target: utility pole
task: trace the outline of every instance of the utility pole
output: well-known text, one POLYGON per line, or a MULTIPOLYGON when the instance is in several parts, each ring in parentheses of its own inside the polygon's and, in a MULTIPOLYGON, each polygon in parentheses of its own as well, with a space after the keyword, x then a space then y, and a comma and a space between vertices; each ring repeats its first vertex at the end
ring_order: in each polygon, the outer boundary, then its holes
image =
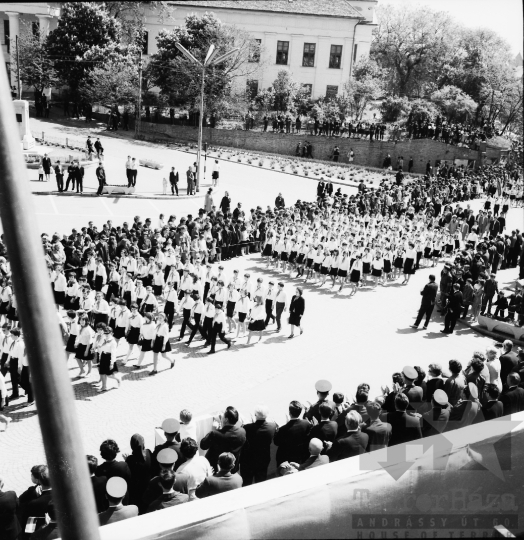
POLYGON ((205 70, 205 66, 203 66, 202 69, 201 90, 200 111, 198 133, 198 139, 197 162, 197 171, 196 188, 196 192, 199 192, 200 188, 201 170, 201 161, 202 139, 202 130, 204 110, 204 90, 205 70))
POLYGON ((16 49, 17 69, 18 95, 18 99, 21 100, 22 99, 22 95, 20 69, 19 51, 18 40, 19 36, 17 34, 16 37, 16 49))
POLYGON ((138 95, 137 116, 135 122, 135 138, 139 138, 138 137, 140 133, 141 111, 141 103, 142 81, 142 51, 140 51, 138 70, 139 84, 138 95))

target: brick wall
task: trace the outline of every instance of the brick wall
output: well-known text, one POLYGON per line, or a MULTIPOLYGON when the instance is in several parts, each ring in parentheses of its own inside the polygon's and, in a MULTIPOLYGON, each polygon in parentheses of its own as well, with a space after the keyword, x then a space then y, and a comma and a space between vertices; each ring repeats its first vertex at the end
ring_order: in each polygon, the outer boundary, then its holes
MULTIPOLYGON (((436 160, 444 160, 449 162, 455 159, 474 160, 479 164, 479 152, 427 139, 410 140, 398 142, 341 139, 255 132, 250 131, 203 128, 203 141, 212 145, 233 147, 246 150, 259 151, 294 156, 297 142, 307 140, 312 143, 312 158, 329 160, 335 145, 340 147, 341 161, 348 162, 347 155, 352 148, 355 156, 354 164, 381 168, 384 157, 389 153, 395 165, 398 156, 403 156, 405 170, 411 155, 414 160, 414 173, 424 173, 428 158, 434 166, 436 160)), ((198 138, 198 130, 194 127, 178 126, 141 122, 141 133, 148 138, 168 138, 182 142, 196 142, 198 138)), ((500 158, 500 150, 488 147, 484 158, 500 158)))

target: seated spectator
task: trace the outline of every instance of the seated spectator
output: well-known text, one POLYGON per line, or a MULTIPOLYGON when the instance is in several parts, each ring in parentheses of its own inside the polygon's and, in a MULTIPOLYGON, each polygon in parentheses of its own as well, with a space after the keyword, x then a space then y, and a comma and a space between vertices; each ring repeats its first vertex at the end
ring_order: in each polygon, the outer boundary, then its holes
POLYGON ((107 480, 106 491, 106 495, 108 502, 109 508, 99 514, 100 525, 105 525, 138 516, 138 507, 135 505, 124 506, 123 501, 128 489, 127 482, 122 478, 118 476, 115 476, 107 480))
POLYGON ((250 485, 254 482, 256 483, 267 480, 267 472, 271 459, 270 449, 277 427, 275 423, 267 420, 268 412, 268 408, 264 405, 259 405, 255 410, 255 422, 243 426, 246 434, 246 442, 242 449, 240 460, 240 471, 243 481, 243 485, 250 485))
MULTIPOLYGON (((246 434, 244 428, 235 426, 239 419, 239 415, 236 409, 230 406, 226 410, 222 419, 222 426, 218 420, 213 420, 213 430, 202 439, 199 447, 203 450, 207 450, 206 457, 213 468, 217 468, 218 458, 221 453, 227 452, 231 452, 235 457, 238 463, 240 452, 246 441, 246 434)), ((232 472, 237 472, 239 467, 237 462, 232 472)))
POLYGON ((185 503, 187 503, 190 499, 188 495, 179 492, 175 490, 175 481, 176 473, 171 470, 163 470, 160 475, 160 481, 162 489, 162 495, 157 499, 151 503, 147 509, 146 513, 152 512, 185 503))
POLYGON ((368 444, 369 438, 367 434, 361 432, 360 427, 362 423, 362 417, 355 411, 350 411, 346 417, 346 435, 342 438, 338 439, 333 443, 327 442, 325 445, 327 449, 327 454, 331 462, 359 455, 365 452, 368 444))
POLYGON ((367 451, 372 451, 387 447, 391 438, 392 428, 390 424, 382 421, 379 417, 382 410, 381 404, 375 401, 376 402, 367 402, 366 407, 368 418, 361 426, 362 432, 368 435, 369 439, 367 451))
POLYGON ((195 440, 190 438, 186 438, 181 443, 181 451, 186 461, 177 469, 177 472, 184 473, 187 477, 187 486, 186 491, 189 496, 190 500, 194 498, 196 489, 203 483, 206 478, 212 474, 212 469, 207 459, 203 456, 198 455, 198 446, 195 440))
MULTIPOLYGON (((29 517, 38 518, 44 518, 47 511, 48 504, 52 499, 52 492, 48 466, 46 465, 40 465, 38 471, 39 488, 35 489, 35 492, 40 494, 25 504, 20 506, 20 525, 25 532, 27 522, 29 517)), ((38 520, 38 526, 43 525, 43 519, 38 520)))
POLYGON ((4 491, 4 481, 0 476, 0 533, 3 539, 8 540, 16 540, 19 536, 22 530, 18 519, 17 514, 19 507, 19 499, 14 491, 4 491))
POLYGON ((53 502, 51 501, 47 504, 46 515, 48 519, 48 523, 39 529, 33 534, 31 536, 31 540, 55 540, 61 537, 58 527, 56 513, 53 502))
POLYGON ((242 477, 237 473, 231 473, 232 470, 235 464, 235 457, 230 453, 223 453, 219 456, 218 463, 218 469, 216 473, 206 478, 201 486, 197 489, 196 494, 197 498, 203 498, 232 490, 241 488, 243 484, 242 477))
POLYGON ((87 457, 88 467, 91 478, 92 485, 95 498, 95 501, 98 513, 102 512, 108 508, 108 504, 106 496, 106 490, 107 478, 104 476, 96 476, 95 474, 98 464, 98 459, 94 456, 88 455, 87 457))

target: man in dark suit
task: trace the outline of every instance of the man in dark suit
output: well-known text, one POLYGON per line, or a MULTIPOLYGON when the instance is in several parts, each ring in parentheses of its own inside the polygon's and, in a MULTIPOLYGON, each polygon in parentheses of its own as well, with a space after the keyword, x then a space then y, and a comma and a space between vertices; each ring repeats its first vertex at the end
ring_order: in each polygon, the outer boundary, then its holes
POLYGON ((425 320, 424 329, 427 329, 435 305, 436 295, 437 297, 438 287, 435 281, 435 275, 431 274, 429 277, 429 283, 425 285, 420 294, 422 295, 421 305, 415 322, 412 328, 418 329, 418 327, 421 322, 423 317, 425 316, 425 320))
POLYGON ((350 411, 345 420, 347 429, 346 436, 337 440, 333 443, 327 442, 325 444, 330 462, 336 461, 359 455, 365 453, 368 444, 369 438, 367 434, 361 432, 360 427, 362 423, 362 417, 355 411, 350 411))
POLYGON ((398 392, 394 400, 395 411, 387 413, 381 416, 381 420, 385 421, 391 425, 392 431, 391 437, 389 442, 389 446, 405 443, 422 438, 420 419, 419 417, 408 415, 406 411, 409 405, 409 398, 403 392, 398 392))
POLYGON ((218 461, 218 457, 225 452, 230 452, 234 455, 237 462, 232 472, 237 472, 239 467, 238 462, 241 450, 245 443, 246 439, 246 433, 243 427, 237 427, 236 425, 239 419, 239 415, 236 408, 229 406, 222 417, 222 427, 217 420, 213 420, 213 430, 206 435, 201 441, 200 446, 201 450, 207 450, 206 457, 212 467, 216 469, 218 461))
MULTIPOLYGON (((114 440, 110 439, 103 441, 100 447, 100 455, 106 461, 96 468, 95 475, 98 477, 106 477, 108 481, 114 477, 119 477, 125 480, 128 486, 131 481, 131 472, 126 462, 122 461, 117 461, 116 458, 120 450, 117 444, 114 440)), ((129 496, 127 493, 124 499, 124 504, 127 504, 129 496)))
POLYGON ((241 488, 243 484, 242 477, 237 473, 232 474, 231 471, 235 464, 235 458, 232 453, 225 452, 220 455, 218 459, 218 471, 212 476, 207 477, 201 486, 196 491, 197 498, 202 498, 241 488))
POLYGON ((60 534, 57 521, 56 513, 53 502, 51 501, 47 505, 46 513, 49 518, 49 523, 40 528, 36 532, 31 535, 31 540, 55 540, 60 538, 60 534))
POLYGON ((180 446, 180 442, 177 441, 177 436, 180 430, 180 421, 174 418, 169 418, 164 420, 161 427, 164 432, 164 435, 166 439, 165 443, 156 446, 153 453, 154 461, 154 470, 155 474, 158 474, 160 470, 160 466, 157 460, 159 452, 166 448, 173 449, 177 454, 175 470, 183 463, 187 460, 186 459, 181 452, 180 446))
POLYGON ((366 408, 369 418, 361 427, 363 433, 367 434, 369 438, 367 449, 368 452, 387 447, 391 438, 392 428, 390 424, 386 422, 382 422, 379 417, 381 412, 381 405, 377 402, 368 402, 366 408))
POLYGON ((89 471, 90 472, 93 489, 98 513, 102 512, 108 508, 108 504, 106 496, 106 490, 107 478, 104 476, 94 476, 98 465, 98 461, 96 457, 88 454, 87 458, 89 471))
POLYGON ((326 380, 320 380, 315 383, 315 388, 317 392, 318 401, 313 405, 309 409, 304 415, 304 418, 312 422, 313 418, 316 419, 317 423, 321 421, 321 416, 319 410, 320 404, 327 403, 331 407, 334 412, 335 406, 334 402, 328 399, 328 396, 332 388, 332 384, 326 380))
MULTIPOLYGON (((309 444, 309 456, 303 463, 298 466, 297 470, 300 471, 311 469, 323 465, 328 464, 330 460, 328 456, 322 454, 324 446, 323 442, 316 438, 312 438, 309 444)), ((298 464, 293 464, 294 466, 298 464)))
POLYGON ((487 311, 490 315, 493 298, 498 292, 498 283, 496 279, 496 273, 492 272, 489 279, 485 281, 484 288, 484 293, 482 303, 481 312, 482 316, 487 311))
POLYGON ((410 404, 410 410, 415 410, 415 407, 411 404, 416 403, 421 403, 423 396, 423 391, 422 387, 414 385, 414 383, 418 376, 418 372, 416 370, 413 366, 404 366, 402 373, 404 380, 404 386, 401 391, 408 397, 410 404))
POLYGON ((76 189, 77 193, 83 193, 83 181, 85 173, 84 167, 80 164, 79 160, 78 159, 76 162, 75 174, 76 182, 76 189))
POLYGON ((464 394, 465 398, 461 400, 451 409, 449 421, 445 431, 447 432, 464 427, 466 427, 472 424, 480 410, 480 404, 478 401, 478 390, 475 384, 470 382, 464 387, 464 394))
POLYGON ((19 506, 19 501, 15 491, 3 491, 4 485, 2 478, 0 478, 0 537, 4 540, 16 540, 19 536, 21 529, 17 514, 19 506))
POLYGON ((504 408, 503 403, 499 400, 500 392, 498 388, 495 384, 486 384, 485 391, 489 399, 481 408, 474 421, 474 423, 478 423, 489 420, 501 417, 504 413, 504 408))
POLYGON ((329 441, 330 442, 335 442, 338 427, 337 422, 330 420, 333 414, 333 408, 327 403, 320 403, 319 410, 321 418, 320 422, 311 429, 309 436, 310 440, 314 438, 318 438, 323 442, 329 441))
MULTIPOLYGON (((47 511, 48 504, 52 499, 52 493, 48 467, 45 465, 39 466, 39 481, 41 490, 41 494, 36 498, 34 498, 20 508, 20 525, 24 531, 29 517, 44 518, 47 511)), ((43 519, 39 521, 38 525, 43 525, 43 519)))
POLYGON ((279 428, 274 437, 274 444, 278 447, 276 455, 277 466, 284 462, 296 462, 300 463, 307 458, 307 447, 311 425, 308 421, 300 418, 303 408, 300 402, 296 401, 292 401, 289 406, 289 414, 290 420, 283 426, 279 428))
POLYGON ((244 486, 264 481, 267 479, 267 470, 271 459, 270 450, 271 444, 277 428, 275 422, 267 422, 268 410, 266 406, 258 406, 255 411, 255 415, 256 421, 243 426, 246 434, 246 441, 240 457, 240 473, 242 477, 244 486))
POLYGON ((463 307, 463 296, 458 283, 453 284, 453 293, 448 299, 446 306, 445 325, 443 330, 441 330, 441 333, 452 334, 456 323, 462 311, 463 307))
POLYGON ((422 433, 424 437, 432 436, 441 433, 445 430, 448 423, 451 409, 447 394, 441 389, 436 389, 432 396, 431 402, 432 408, 422 415, 422 433))
POLYGON ((518 386, 521 381, 519 373, 510 373, 507 377, 507 389, 504 390, 500 398, 503 405, 503 411, 504 415, 513 414, 524 410, 524 389, 518 386))
POLYGON ((138 507, 134 505, 124 506, 123 500, 127 492, 127 483, 122 477, 114 476, 107 481, 106 490, 109 508, 103 512, 99 513, 99 517, 100 525, 105 525, 138 516, 138 507))
POLYGON ((500 375, 502 383, 505 384, 507 380, 507 376, 511 373, 518 371, 518 358, 517 354, 513 350, 513 343, 509 340, 504 340, 503 345, 504 352, 499 358, 501 366, 501 371, 500 375))

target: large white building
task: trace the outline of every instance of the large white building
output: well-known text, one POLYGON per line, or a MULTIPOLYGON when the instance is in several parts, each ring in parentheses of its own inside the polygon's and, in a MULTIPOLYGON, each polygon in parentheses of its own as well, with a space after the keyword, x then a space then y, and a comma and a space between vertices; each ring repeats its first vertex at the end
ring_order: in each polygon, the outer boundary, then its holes
POLYGON ((336 95, 351 75, 354 64, 361 58, 369 55, 374 25, 374 16, 377 0, 186 0, 168 2, 174 11, 172 20, 160 22, 156 13, 150 13, 146 19, 147 37, 144 52, 148 56, 156 52, 156 37, 161 30, 183 24, 185 17, 192 13, 201 15, 207 12, 215 14, 223 23, 236 26, 248 32, 260 42, 263 55, 261 59, 263 68, 250 83, 251 91, 269 87, 281 69, 289 70, 296 81, 306 86, 313 98, 336 95))
POLYGON ((46 34, 57 26, 60 13, 60 2, 24 2, 12 3, 2 2, 0 5, 0 42, 11 84, 15 86, 17 85, 16 73, 13 68, 12 56, 15 54, 16 40, 16 36, 19 36, 24 22, 27 23, 29 30, 35 32, 38 30, 46 34))

